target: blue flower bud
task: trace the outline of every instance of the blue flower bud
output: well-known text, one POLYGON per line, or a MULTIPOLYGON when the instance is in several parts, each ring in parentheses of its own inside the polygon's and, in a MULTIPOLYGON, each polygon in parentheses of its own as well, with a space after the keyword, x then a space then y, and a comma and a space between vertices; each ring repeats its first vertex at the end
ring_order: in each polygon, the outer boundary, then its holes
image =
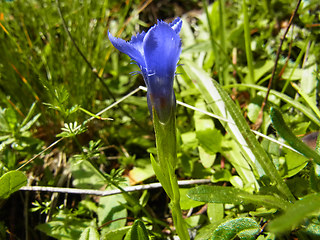
POLYGON ((159 119, 162 123, 166 123, 169 119, 175 107, 176 102, 173 88, 173 84, 177 63, 178 63, 181 51, 181 41, 179 34, 182 24, 181 18, 177 18, 170 24, 158 20, 158 23, 149 29, 147 33, 143 32, 133 36, 129 42, 113 37, 109 31, 108 33, 109 39, 115 48, 124 53, 134 60, 139 67, 143 76, 146 85, 148 90, 147 95, 149 110, 152 116, 152 107, 154 108, 159 119))

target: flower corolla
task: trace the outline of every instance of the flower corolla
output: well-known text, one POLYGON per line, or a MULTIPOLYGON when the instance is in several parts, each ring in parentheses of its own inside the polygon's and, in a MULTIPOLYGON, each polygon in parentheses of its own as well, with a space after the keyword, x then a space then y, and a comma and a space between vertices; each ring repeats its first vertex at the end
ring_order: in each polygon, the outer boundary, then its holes
POLYGON ((128 42, 122 39, 114 37, 108 32, 109 39, 115 48, 129 56, 139 67, 143 76, 147 89, 147 99, 150 112, 152 116, 152 109, 153 107, 161 123, 166 123, 174 112, 176 102, 173 87, 173 83, 176 69, 179 59, 181 51, 181 40, 179 35, 182 25, 182 21, 180 18, 176 18, 172 23, 167 23, 158 19, 157 24, 152 27, 146 32, 142 32, 131 38, 128 42))

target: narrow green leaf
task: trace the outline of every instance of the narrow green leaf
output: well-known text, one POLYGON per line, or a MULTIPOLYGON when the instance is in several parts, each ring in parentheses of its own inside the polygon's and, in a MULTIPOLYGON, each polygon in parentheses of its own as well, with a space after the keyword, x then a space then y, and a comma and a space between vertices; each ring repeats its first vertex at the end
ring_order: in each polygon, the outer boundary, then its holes
POLYGON ((216 88, 221 96, 222 99, 225 103, 227 108, 241 133, 242 136, 245 140, 248 146, 256 158, 257 161, 269 178, 276 183, 279 190, 281 192, 291 201, 294 201, 294 198, 292 194, 289 189, 280 176, 273 163, 260 144, 255 137, 246 121, 242 115, 239 109, 224 90, 221 87, 217 82, 213 81, 213 83, 216 88))
POLYGON ((195 85, 199 90, 203 97, 209 109, 214 113, 231 121, 227 123, 221 121, 221 123, 236 142, 239 146, 240 152, 245 158, 242 157, 237 159, 237 163, 234 165, 238 172, 242 174, 243 180, 251 184, 253 188, 259 188, 254 172, 258 172, 255 164, 256 160, 252 150, 247 147, 247 144, 238 127, 235 123, 235 121, 229 113, 225 104, 216 88, 212 83, 214 80, 202 69, 196 67, 193 63, 184 60, 182 68, 189 77, 191 79, 192 79, 195 85))
POLYGON ((250 218, 238 218, 230 220, 229 220, 220 225, 215 229, 211 238, 213 240, 229 240, 234 239, 238 237, 242 240, 251 240, 255 239, 255 236, 258 232, 260 228, 259 224, 257 222, 250 218))
POLYGON ((25 117, 21 125, 22 128, 29 120, 30 120, 34 113, 36 105, 37 102, 34 102, 31 106, 29 111, 28 112, 27 116, 25 117))
MULTIPOLYGON (((270 94, 275 96, 279 98, 290 105, 294 107, 303 113, 312 121, 319 126, 320 126, 320 119, 315 115, 313 111, 312 111, 307 107, 299 102, 297 100, 293 99, 285 94, 279 92, 271 89, 270 94)), ((229 87, 227 88, 238 87, 243 87, 248 88, 246 87, 257 89, 257 90, 266 92, 269 90, 265 87, 259 86, 258 85, 246 84, 232 84, 227 86, 229 87)))
MULTIPOLYGON (((222 123, 235 141, 237 141, 246 159, 252 168, 259 169, 259 165, 261 166, 265 173, 277 187, 284 196, 291 201, 295 200, 287 185, 283 181, 273 163, 260 144, 257 140, 243 116, 240 110, 218 83, 208 76, 208 74, 201 69, 195 67, 190 62, 184 61, 183 69, 193 81, 203 95, 206 101, 213 112, 229 120, 228 123, 222 122, 222 123)), ((250 172, 246 173, 250 175, 250 172)))
POLYGON ((24 124, 23 123, 23 127, 20 128, 20 131, 23 132, 29 130, 32 125, 36 122, 41 115, 40 113, 36 115, 35 115, 32 119, 24 124))
POLYGON ((277 108, 273 107, 271 107, 270 116, 274 127, 281 137, 288 142, 290 146, 291 146, 302 154, 308 158, 312 158, 317 164, 320 164, 320 155, 318 154, 310 148, 304 143, 296 137, 284 121, 281 113, 277 108))
POLYGON ((212 186, 199 186, 194 188, 190 189, 187 195, 192 199, 198 201, 210 203, 226 203, 239 205, 240 204, 252 204, 261 205, 272 208, 282 209, 286 209, 288 205, 287 202, 279 198, 275 197, 271 195, 265 195, 251 194, 243 190, 237 189, 232 187, 212 186))
POLYGON ((296 84, 292 82, 291 84, 294 89, 299 93, 306 102, 314 112, 317 116, 319 119, 320 117, 320 112, 318 108, 311 97, 307 96, 309 95, 307 94, 296 84))
MULTIPOLYGON (((243 0, 242 9, 243 7, 244 23, 244 28, 245 46, 247 63, 249 71, 249 79, 248 83, 249 83, 253 84, 255 81, 254 75, 253 60, 251 46, 251 36, 249 23, 249 19, 247 7, 246 0, 243 0)), ((254 93, 251 89, 251 94, 254 93)))
POLYGON ((277 218, 270 222, 268 226, 268 230, 275 233, 279 233, 283 232, 288 231, 298 226, 298 224, 302 222, 304 218, 311 216, 314 213, 318 212, 320 208, 320 194, 318 193, 316 194, 308 195, 301 200, 295 202, 291 207, 287 208, 286 212, 281 216, 277 218))
POLYGON ((7 198, 13 193, 19 190, 21 187, 26 185, 27 183, 27 177, 20 171, 12 171, 5 173, 0 179, 0 199, 4 199, 7 198))

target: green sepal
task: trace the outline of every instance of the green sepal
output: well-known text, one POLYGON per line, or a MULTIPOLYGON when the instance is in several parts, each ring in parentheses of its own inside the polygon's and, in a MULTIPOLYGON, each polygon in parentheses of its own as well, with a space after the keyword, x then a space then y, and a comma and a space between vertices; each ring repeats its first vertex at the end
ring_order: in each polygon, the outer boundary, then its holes
POLYGON ((157 177, 162 186, 166 192, 170 199, 172 199, 173 195, 172 188, 171 189, 170 179, 166 176, 165 172, 166 174, 165 170, 162 169, 159 164, 154 158, 152 154, 150 154, 150 158, 152 166, 157 177))

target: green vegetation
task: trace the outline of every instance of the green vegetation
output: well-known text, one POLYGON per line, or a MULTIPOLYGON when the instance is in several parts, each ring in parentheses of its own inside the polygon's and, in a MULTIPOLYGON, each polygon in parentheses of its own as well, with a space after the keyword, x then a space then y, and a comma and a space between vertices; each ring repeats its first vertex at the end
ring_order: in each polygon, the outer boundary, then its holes
POLYGON ((291 1, 287 0, 263 0, 171 1, 107 0, 101 1, 37 0, 0 0, 0 239, 113 239, 173 239, 177 234, 172 219, 172 207, 163 189, 153 185, 158 181, 153 170, 150 155, 157 158, 156 141, 152 122, 148 109, 142 76, 133 74, 138 68, 127 55, 115 50, 108 39, 108 30, 115 36, 129 40, 132 35, 153 26, 158 18, 170 22, 178 15, 184 22, 181 30, 182 50, 174 87, 178 102, 176 116, 177 162, 175 172, 178 180, 207 180, 205 184, 180 184, 180 204, 191 239, 320 239, 320 168, 319 164, 320 144, 317 140, 320 124, 319 100, 320 60, 320 5, 318 0, 291 1), (261 114, 260 109, 264 103, 271 76, 270 93, 261 114), (142 190, 127 188, 131 185, 150 186, 142 190), (299 7, 289 28, 290 19, 298 3, 299 7), (120 194, 106 195, 117 190, 120 194))

